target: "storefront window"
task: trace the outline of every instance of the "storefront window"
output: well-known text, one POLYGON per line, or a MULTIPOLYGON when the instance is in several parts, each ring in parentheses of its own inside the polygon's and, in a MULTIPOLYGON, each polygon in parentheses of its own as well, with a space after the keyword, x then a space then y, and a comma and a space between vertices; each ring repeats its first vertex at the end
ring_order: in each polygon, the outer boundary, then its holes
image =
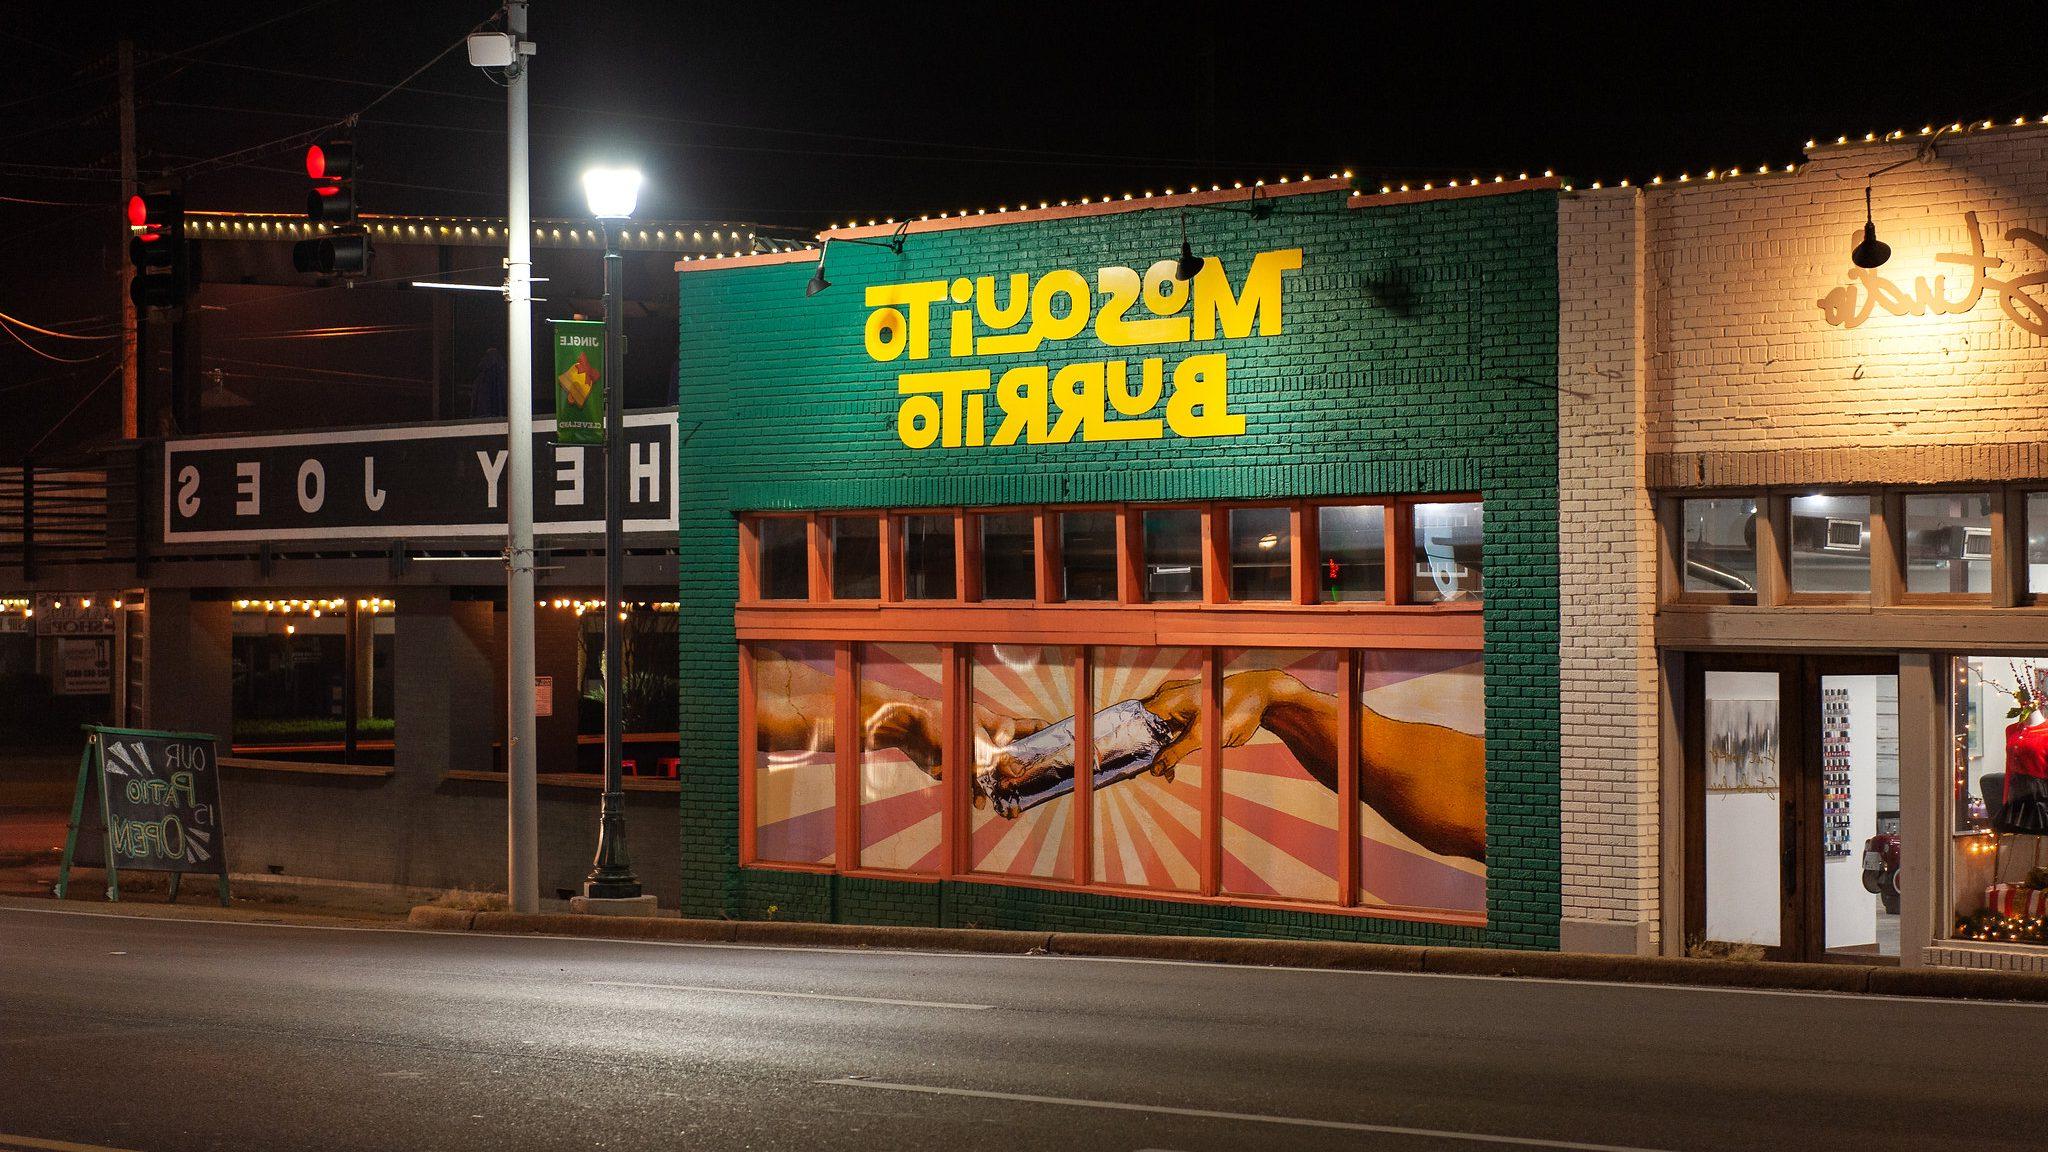
POLYGON ((954 518, 949 514, 904 515, 899 521, 901 540, 903 579, 903 595, 906 600, 936 599, 949 600, 956 598, 956 573, 954 531, 954 518))
POLYGON ((941 778, 944 731, 943 650, 934 644, 860 644, 858 654, 862 739, 860 765, 860 867, 934 874, 940 871, 945 790, 941 778))
MULTIPOLYGON (((621 683, 624 708, 622 770, 625 775, 674 778, 677 771, 676 743, 678 727, 678 617, 672 605, 630 604, 621 623, 623 661, 621 683)), ((603 608, 583 613, 578 620, 581 641, 576 679, 579 684, 576 770, 596 773, 604 770, 605 681, 604 674, 603 608)))
POLYGON ((752 721, 754 743, 752 819, 755 856, 762 861, 825 866, 835 862, 836 820, 835 724, 835 648, 830 642, 782 641, 751 645, 752 721))
POLYGON ((1903 502, 1907 593, 1982 594, 1990 593, 1991 555, 1991 495, 1983 493, 1935 493, 1906 495, 1903 502))
POLYGON ((1028 513, 981 514, 978 518, 981 535, 982 598, 986 600, 1032 600, 1036 598, 1036 554, 1033 516, 1028 513))
POLYGON ((875 517, 838 516, 828 520, 831 549, 832 598, 844 600, 873 600, 881 597, 880 568, 880 519, 875 517))
POLYGON ((1954 934, 1959 938, 2048 945, 2048 872, 2038 866, 2042 846, 2048 843, 2048 657, 1973 656, 1953 661, 1952 788, 1951 914, 1954 934))
POLYGON ((795 517, 767 517, 755 522, 758 551, 759 594, 762 599, 783 600, 806 600, 810 596, 808 532, 807 520, 795 517))
POLYGON ((1867 594, 1870 590, 1870 548, 1871 498, 1865 495, 1814 494, 1790 500, 1790 585, 1794 593, 1867 594))
POLYGON ((973 769, 969 856, 970 870, 1011 876, 1068 880, 1075 876, 1072 831, 1075 760, 1073 714, 1073 651, 1062 646, 976 645, 970 650, 973 769))
POLYGON ((1486 897, 1485 832, 1485 679, 1483 654, 1467 651, 1396 650, 1359 652, 1359 742, 1358 763, 1360 904, 1484 913, 1486 897))
POLYGON ((1750 497, 1725 497, 1682 500, 1682 591, 1690 593, 1728 593, 1754 600, 1758 577, 1756 542, 1757 499, 1750 497))
POLYGON ((1226 893, 1332 903, 1339 897, 1338 766, 1335 757, 1342 736, 1337 653, 1318 651, 1224 650, 1221 712, 1226 717, 1222 757, 1222 885, 1226 893))
POLYGON ((1061 540, 1062 588, 1064 599, 1071 601, 1112 601, 1118 598, 1117 567, 1118 563, 1116 514, 1108 511, 1075 511, 1060 513, 1061 540))
POLYGON ((1414 600, 1419 603, 1473 602, 1483 598, 1483 506, 1477 502, 1416 504, 1413 509, 1414 545, 1414 600))
POLYGON ((1316 508, 1320 599, 1325 602, 1379 601, 1385 598, 1385 509, 1378 505, 1326 506, 1316 508))
POLYGON ((1192 749, 1200 740, 1203 659, 1200 649, 1106 647, 1093 649, 1093 739, 1095 767, 1092 783, 1093 877, 1102 884, 1194 892, 1200 887, 1204 855, 1202 815, 1206 753, 1192 749))
POLYGON ((1292 562, 1294 543, 1291 531, 1291 511, 1284 507, 1237 508, 1229 510, 1231 561, 1231 598, 1243 601, 1287 601, 1292 599, 1292 562))
POLYGON ((388 600, 333 598, 303 600, 235 600, 231 618, 232 747, 237 754, 271 759, 392 764, 395 746, 395 624, 388 600))
POLYGON ((2026 495, 2026 534, 2027 590, 2036 594, 2048 593, 2048 492, 2037 492, 2026 495))
POLYGON ((1142 513, 1142 552, 1146 599, 1152 601, 1178 601, 1199 600, 1202 595, 1202 513, 1196 509, 1149 509, 1142 513))

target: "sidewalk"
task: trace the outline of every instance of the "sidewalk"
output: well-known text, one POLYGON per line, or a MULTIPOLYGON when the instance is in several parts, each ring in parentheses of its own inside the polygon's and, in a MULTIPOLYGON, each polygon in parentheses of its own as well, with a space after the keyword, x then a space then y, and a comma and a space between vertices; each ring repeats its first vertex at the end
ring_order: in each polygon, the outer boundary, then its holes
POLYGON ((737 921, 515 913, 422 906, 411 911, 410 925, 425 929, 631 940, 661 940, 860 949, 865 948, 1063 956, 1448 975, 1966 999, 2048 1002, 2048 976, 1969 970, 1605 955, 1307 941, 907 927, 762 921, 737 921))

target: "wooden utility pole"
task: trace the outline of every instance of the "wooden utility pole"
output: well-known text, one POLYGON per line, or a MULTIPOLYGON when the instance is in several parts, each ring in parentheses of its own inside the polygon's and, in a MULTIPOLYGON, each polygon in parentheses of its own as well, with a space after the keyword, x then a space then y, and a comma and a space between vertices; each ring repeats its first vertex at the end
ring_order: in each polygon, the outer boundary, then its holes
POLYGON ((136 193, 137 168, 136 161, 133 41, 124 37, 117 44, 119 124, 122 186, 118 201, 124 241, 118 248, 123 257, 117 262, 121 316, 122 396, 121 416, 123 437, 132 440, 139 435, 139 417, 138 312, 129 294, 127 283, 126 238, 127 232, 126 199, 136 193))

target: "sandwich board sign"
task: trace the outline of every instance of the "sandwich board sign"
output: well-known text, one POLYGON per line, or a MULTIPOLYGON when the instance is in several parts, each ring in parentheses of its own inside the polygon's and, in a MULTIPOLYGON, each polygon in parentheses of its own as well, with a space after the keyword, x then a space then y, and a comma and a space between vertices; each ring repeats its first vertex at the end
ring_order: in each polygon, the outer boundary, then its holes
POLYGON ((228 906, 229 894, 215 736, 87 725, 87 745, 80 762, 67 837, 54 895, 63 899, 73 864, 105 866, 108 901, 119 900, 119 874, 122 869, 170 872, 169 895, 175 901, 183 873, 217 875, 220 903, 228 906), (86 796, 89 783, 96 787, 99 802, 89 814, 86 796))

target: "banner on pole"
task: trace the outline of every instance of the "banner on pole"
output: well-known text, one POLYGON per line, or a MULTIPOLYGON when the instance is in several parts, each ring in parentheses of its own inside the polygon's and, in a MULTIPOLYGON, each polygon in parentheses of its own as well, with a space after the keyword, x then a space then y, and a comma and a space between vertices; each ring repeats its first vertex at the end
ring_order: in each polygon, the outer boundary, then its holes
POLYGON ((603 321, 577 320, 551 320, 557 425, 556 442, 572 444, 601 444, 604 440, 605 395, 609 383, 603 378, 605 329, 603 321))

